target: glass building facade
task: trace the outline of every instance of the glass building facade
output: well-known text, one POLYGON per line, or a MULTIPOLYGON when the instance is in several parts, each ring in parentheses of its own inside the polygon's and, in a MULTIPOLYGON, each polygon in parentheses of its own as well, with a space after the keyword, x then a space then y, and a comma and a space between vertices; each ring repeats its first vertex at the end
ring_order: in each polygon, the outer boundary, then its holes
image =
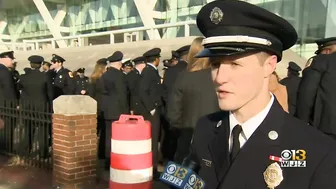
MULTIPOLYGON (((148 19, 148 14, 155 24, 172 23, 191 20, 195 20, 197 14, 201 7, 212 0, 36 0, 43 2, 51 17, 59 25, 61 36, 67 36, 130 28, 145 26, 146 21, 143 19, 148 19), (57 22, 56 17, 60 18, 57 22)), ((243 0, 262 7, 283 17, 289 21, 296 29, 299 35, 299 39, 294 49, 299 54, 303 56, 308 56, 317 48, 313 44, 316 39, 333 36, 336 28, 336 12, 331 10, 336 9, 336 0, 243 0)), ((6 22, 6 26, 3 30, 2 34, 9 35, 12 42, 19 42, 25 39, 34 39, 53 38, 53 33, 46 21, 46 15, 42 15, 39 8, 33 0, 0 0, 0 21, 6 22)), ((184 32, 183 26, 165 31, 160 31, 160 38, 170 38, 183 36, 184 32)), ((190 35, 200 35, 196 26, 190 28, 190 35)))

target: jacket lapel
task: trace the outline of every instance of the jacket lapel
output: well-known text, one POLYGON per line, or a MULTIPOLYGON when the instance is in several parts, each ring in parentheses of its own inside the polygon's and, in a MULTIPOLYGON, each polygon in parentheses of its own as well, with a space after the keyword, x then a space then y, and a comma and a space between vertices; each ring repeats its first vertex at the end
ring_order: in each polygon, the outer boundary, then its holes
POLYGON ((218 181, 221 181, 229 167, 229 153, 228 146, 229 130, 230 132, 229 125, 229 112, 222 112, 217 119, 214 119, 212 127, 213 127, 213 137, 212 141, 209 145, 209 150, 211 154, 215 169, 218 181))
POLYGON ((281 139, 281 130, 283 123, 285 113, 280 106, 276 99, 275 99, 273 104, 268 114, 262 123, 252 135, 241 149, 239 153, 236 157, 232 163, 229 170, 226 175, 221 181, 221 188, 225 188, 246 187, 249 178, 254 178, 257 172, 260 176, 260 185, 264 184, 266 189, 266 185, 263 181, 263 173, 270 164, 269 155, 280 157, 281 151, 280 143, 281 139), (238 177, 241 182, 236 182, 238 177))

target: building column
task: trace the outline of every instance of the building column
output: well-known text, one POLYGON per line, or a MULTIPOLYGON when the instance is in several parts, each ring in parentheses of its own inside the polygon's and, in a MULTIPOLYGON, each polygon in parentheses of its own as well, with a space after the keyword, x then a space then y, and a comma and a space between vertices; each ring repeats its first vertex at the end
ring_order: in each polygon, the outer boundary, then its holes
MULTIPOLYGON (((153 16, 153 11, 157 0, 134 0, 134 2, 139 14, 145 28, 146 27, 152 27, 156 25, 153 16)), ((150 40, 157 39, 161 39, 160 35, 157 29, 152 30, 154 31, 147 31, 147 33, 149 37, 150 40)))
POLYGON ((3 32, 4 34, 5 29, 7 26, 6 16, 4 12, 0 12, 0 37, 1 35, 0 40, 0 42, 4 42, 1 40, 3 39, 2 36, 3 32))
MULTIPOLYGON (((336 1, 334 0, 328 0, 327 4, 326 5, 327 13, 326 22, 325 37, 333 37, 335 36, 336 26, 336 11, 335 13, 336 5, 336 1)), ((323 0, 322 2, 324 2, 323 0)))
POLYGON ((54 19, 54 21, 57 26, 61 26, 62 21, 63 21, 66 16, 66 4, 60 4, 62 5, 57 5, 58 12, 57 13, 54 19))
MULTIPOLYGON (((38 10, 48 27, 54 38, 60 38, 62 37, 61 32, 60 25, 58 25, 52 17, 43 0, 33 0, 38 10)), ((60 48, 64 48, 67 47, 65 40, 57 40, 56 42, 60 48)), ((60 19, 58 17, 57 21, 58 23, 60 19)), ((61 15, 63 14, 61 13, 60 13, 61 15)), ((63 16, 58 16, 61 17, 63 16)))

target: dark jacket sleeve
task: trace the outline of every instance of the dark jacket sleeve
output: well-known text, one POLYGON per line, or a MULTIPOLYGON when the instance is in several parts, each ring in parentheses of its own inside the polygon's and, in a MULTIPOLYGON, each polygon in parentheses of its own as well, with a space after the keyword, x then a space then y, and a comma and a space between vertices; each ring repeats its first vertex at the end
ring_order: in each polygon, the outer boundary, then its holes
POLYGON ((4 90, 5 98, 9 100, 14 100, 19 98, 17 89, 11 72, 7 71, 2 71, 2 76, 1 80, 3 89, 4 90))
POLYGON ((296 117, 308 123, 309 123, 313 113, 316 96, 323 73, 326 71, 328 62, 323 58, 326 56, 317 56, 313 61, 311 65, 303 71, 303 75, 302 78, 301 83, 300 83, 297 95, 297 104, 296 117))
POLYGON ((129 113, 128 101, 127 96, 127 88, 125 84, 125 79, 122 74, 121 72, 120 74, 120 79, 117 79, 115 83, 116 89, 118 95, 118 99, 120 106, 122 114, 123 113, 129 113))
POLYGON ((202 127, 204 121, 204 117, 203 117, 199 119, 194 130, 194 132, 192 138, 190 142, 189 153, 187 157, 186 156, 181 164, 187 166, 188 165, 190 161, 197 162, 195 163, 200 164, 200 160, 197 153, 197 148, 201 145, 197 144, 200 142, 198 141, 202 141, 202 134, 201 136, 202 129, 199 127, 202 127))
POLYGON ((94 82, 90 81, 88 84, 88 89, 87 94, 91 97, 95 99, 97 98, 95 98, 96 96, 96 82, 94 82))
POLYGON ((155 105, 153 100, 150 95, 151 86, 152 80, 151 82, 151 77, 150 73, 147 72, 142 74, 142 77, 139 84, 139 96, 143 104, 148 112, 149 112, 154 109, 155 109, 155 105))
POLYGON ((65 89, 64 94, 69 95, 73 95, 75 92, 75 79, 72 77, 70 77, 70 73, 71 75, 70 71, 68 71, 64 74, 66 78, 65 82, 66 80, 65 87, 66 85, 65 89))
POLYGON ((183 127, 182 122, 182 116, 183 96, 184 80, 183 74, 179 74, 177 81, 173 86, 171 93, 169 96, 169 97, 167 105, 167 116, 171 127, 177 128, 181 128, 183 127))
POLYGON ((164 102, 166 102, 167 103, 169 99, 168 100, 169 92, 170 92, 169 89, 169 80, 171 76, 171 72, 170 70, 172 69, 168 69, 165 71, 165 75, 164 75, 162 84, 163 90, 163 98, 164 102))
POLYGON ((46 82, 45 86, 46 84, 46 86, 48 101, 51 105, 52 103, 52 102, 54 98, 54 94, 53 90, 52 81, 51 82, 50 77, 47 76, 49 75, 44 74, 46 82))
POLYGON ((136 88, 135 82, 136 84, 135 77, 135 76, 133 72, 131 72, 129 76, 127 78, 128 82, 128 86, 130 94, 129 93, 129 98, 130 104, 129 102, 130 107, 130 111, 134 111, 135 105, 136 101, 135 103, 135 98, 137 94, 135 94, 136 92, 135 88, 136 88))

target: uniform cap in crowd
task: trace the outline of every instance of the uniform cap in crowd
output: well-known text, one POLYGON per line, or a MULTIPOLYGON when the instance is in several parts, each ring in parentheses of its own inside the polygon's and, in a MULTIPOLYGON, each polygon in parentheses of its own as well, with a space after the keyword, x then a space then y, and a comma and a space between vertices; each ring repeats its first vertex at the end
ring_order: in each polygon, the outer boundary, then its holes
POLYGON ((287 69, 297 72, 301 71, 302 70, 301 67, 294 62, 290 61, 292 62, 289 62, 288 67, 287 69))
POLYGON ((144 53, 143 55, 145 58, 156 57, 160 57, 161 49, 159 48, 154 48, 144 53))
POLYGON ((85 68, 80 68, 76 71, 79 73, 84 73, 85 72, 85 68))
POLYGON ((4 52, 0 53, 0 58, 6 58, 7 57, 11 59, 15 59, 14 55, 14 51, 6 51, 8 52, 4 52))
POLYGON ((141 56, 135 58, 131 61, 133 61, 135 65, 140 63, 144 63, 145 61, 145 57, 141 56))
POLYGON ((317 40, 315 41, 318 46, 318 50, 314 53, 316 54, 319 54, 323 48, 327 46, 336 44, 336 37, 329 37, 331 38, 326 38, 317 40))
POLYGON ((65 59, 62 57, 56 54, 52 54, 52 57, 51 62, 61 62, 61 63, 65 62, 65 59))
POLYGON ((122 60, 123 58, 123 53, 121 51, 117 51, 115 52, 110 56, 107 58, 107 61, 110 62, 117 62, 122 60))
POLYGON ((42 64, 44 62, 44 58, 41 56, 37 55, 33 55, 29 57, 28 56, 28 61, 31 63, 35 63, 42 64))
POLYGON ((186 45, 182 47, 175 51, 178 53, 179 53, 179 55, 180 57, 184 55, 188 54, 190 47, 190 45, 186 45))
POLYGON ((127 61, 122 64, 123 69, 125 67, 133 67, 132 61, 130 60, 127 61))

